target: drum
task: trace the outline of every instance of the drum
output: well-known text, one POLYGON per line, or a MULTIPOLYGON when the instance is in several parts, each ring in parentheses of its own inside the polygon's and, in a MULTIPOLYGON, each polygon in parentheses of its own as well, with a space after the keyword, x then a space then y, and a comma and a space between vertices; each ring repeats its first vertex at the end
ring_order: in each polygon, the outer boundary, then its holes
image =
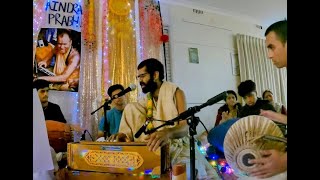
POLYGON ((54 149, 56 153, 61 152, 66 152, 67 150, 67 143, 71 142, 72 140, 70 130, 71 130, 70 125, 61 122, 50 120, 46 120, 46 124, 49 142, 50 146, 54 149))
POLYGON ((238 120, 241 118, 234 118, 229 120, 228 120, 211 129, 209 132, 208 137, 208 142, 212 145, 217 149, 222 152, 224 152, 223 147, 224 141, 225 135, 226 137, 227 132, 232 125, 238 120))
POLYGON ((265 117, 257 115, 251 115, 242 118, 235 122, 228 130, 225 136, 223 145, 224 153, 225 158, 230 167, 234 170, 234 174, 240 177, 248 177, 250 172, 254 169, 260 165, 256 164, 250 164, 249 161, 251 159, 258 159, 262 157, 259 151, 262 150, 268 150, 272 149, 276 150, 280 152, 285 152, 286 146, 286 139, 283 133, 278 125, 271 120, 265 117))

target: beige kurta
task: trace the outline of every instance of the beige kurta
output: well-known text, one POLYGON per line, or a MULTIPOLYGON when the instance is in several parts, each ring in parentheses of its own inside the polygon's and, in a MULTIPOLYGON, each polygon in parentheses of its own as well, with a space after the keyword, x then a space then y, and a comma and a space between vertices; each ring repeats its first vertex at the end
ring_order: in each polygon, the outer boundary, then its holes
MULTIPOLYGON (((125 133, 129 137, 131 141, 138 142, 145 142, 146 135, 142 134, 138 139, 134 137, 135 134, 146 121, 147 103, 147 98, 145 97, 137 102, 127 104, 123 112, 122 118, 120 123, 119 132, 125 133)), ((178 87, 174 84, 169 82, 163 82, 160 89, 159 93, 158 100, 154 105, 153 110, 153 118, 159 120, 170 120, 178 116, 178 112, 176 106, 175 93, 178 87)), ((171 164, 173 165, 177 163, 183 162, 187 164, 187 171, 189 178, 190 166, 190 159, 189 140, 188 136, 182 138, 176 139, 172 139, 169 141, 170 147, 170 152, 171 164)), ((215 179, 221 179, 216 172, 197 148, 195 148, 196 152, 195 154, 196 158, 196 167, 198 170, 198 178, 215 179)), ((154 128, 160 126, 164 122, 157 121, 153 121, 154 128)), ((175 126, 166 126, 162 128, 171 128, 175 126)))

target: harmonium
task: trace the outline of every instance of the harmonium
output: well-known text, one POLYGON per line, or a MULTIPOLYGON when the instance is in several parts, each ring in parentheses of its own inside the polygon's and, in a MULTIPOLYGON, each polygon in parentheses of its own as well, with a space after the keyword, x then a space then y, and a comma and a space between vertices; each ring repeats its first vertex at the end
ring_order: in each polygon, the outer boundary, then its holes
MULTIPOLYGON (((82 141, 76 142, 68 143, 67 148, 68 155, 67 157, 69 173, 72 173, 71 176, 75 176, 83 174, 95 174, 95 176, 100 176, 104 177, 116 174, 128 177, 133 176, 138 177, 142 175, 146 176, 147 175, 153 178, 159 178, 163 176, 167 177, 170 166, 169 146, 164 146, 153 152, 148 149, 147 143, 141 142, 99 142, 82 141)), ((118 177, 113 179, 119 179, 118 177)), ((135 178, 128 178, 133 179, 135 178)))

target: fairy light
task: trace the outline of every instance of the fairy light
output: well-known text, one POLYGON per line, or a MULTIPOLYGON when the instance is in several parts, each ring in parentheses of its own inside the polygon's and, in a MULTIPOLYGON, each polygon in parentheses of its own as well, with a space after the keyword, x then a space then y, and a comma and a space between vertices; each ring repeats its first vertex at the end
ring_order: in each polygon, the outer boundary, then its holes
POLYGON ((144 172, 145 174, 150 175, 152 173, 152 169, 146 169, 144 172))
POLYGON ((206 150, 207 152, 207 147, 205 146, 200 146, 200 148, 199 149, 202 154, 206 156, 207 155, 206 150))
MULTIPOLYGON (((37 37, 36 37, 39 32, 40 27, 41 27, 43 20, 45 5, 44 7, 45 1, 43 0, 37 0, 39 1, 34 0, 33 5, 33 14, 34 12, 33 21, 33 29, 34 43, 37 43, 37 37)), ((49 3, 50 0, 48 0, 49 3)))
MULTIPOLYGON (((234 172, 234 170, 232 169, 224 158, 225 157, 219 157, 219 155, 215 153, 210 154, 210 152, 206 152, 208 156, 207 155, 207 159, 210 164, 213 168, 217 168, 217 170, 221 173, 233 174, 234 172)), ((207 149, 209 149, 210 145, 209 143, 209 146, 205 145, 206 146, 201 146, 200 149, 203 150, 206 148, 207 149)))
POLYGON ((212 160, 214 161, 210 161, 210 163, 213 167, 217 166, 217 165, 216 161, 212 160))
POLYGON ((102 38, 103 38, 102 42, 103 48, 103 57, 102 55, 103 63, 103 80, 102 93, 102 97, 105 97, 107 94, 107 87, 109 87, 111 80, 110 82, 109 75, 109 68, 108 51, 109 51, 108 46, 108 34, 109 30, 108 17, 108 5, 107 0, 105 0, 101 3, 103 4, 102 9, 103 16, 102 23, 103 21, 102 28, 102 38))

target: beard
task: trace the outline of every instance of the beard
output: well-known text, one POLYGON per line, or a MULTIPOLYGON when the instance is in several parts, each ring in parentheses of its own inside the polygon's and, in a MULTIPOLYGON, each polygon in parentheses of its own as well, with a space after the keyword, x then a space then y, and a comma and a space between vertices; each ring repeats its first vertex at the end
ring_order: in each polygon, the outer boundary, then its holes
POLYGON ((149 92, 154 93, 157 88, 157 83, 153 81, 153 78, 151 78, 147 83, 146 85, 144 82, 140 82, 141 87, 143 85, 145 86, 142 88, 142 92, 146 94, 147 93, 149 92))

